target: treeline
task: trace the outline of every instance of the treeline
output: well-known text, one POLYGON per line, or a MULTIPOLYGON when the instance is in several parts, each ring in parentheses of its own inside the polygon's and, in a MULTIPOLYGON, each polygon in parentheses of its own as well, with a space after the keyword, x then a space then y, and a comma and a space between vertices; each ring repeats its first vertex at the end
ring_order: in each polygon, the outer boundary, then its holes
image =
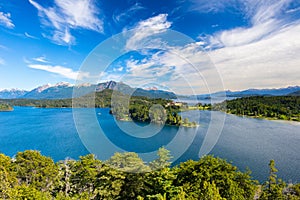
POLYGON ((291 120, 296 121, 300 121, 300 96, 255 96, 251 97, 245 97, 232 100, 229 100, 219 104, 215 104, 212 108, 222 110, 232 114, 243 115, 257 117, 273 119, 291 120))
POLYGON ((0 199, 29 200, 45 200, 56 199, 60 200, 95 199, 136 199, 140 200, 144 199, 159 200, 171 199, 176 200, 194 199, 221 200, 230 199, 234 200, 253 199, 288 199, 293 200, 300 199, 300 184, 287 185, 282 181, 277 179, 274 161, 269 162, 270 174, 268 181, 260 185, 256 181, 251 178, 249 171, 244 173, 240 171, 234 166, 222 159, 211 156, 206 156, 197 161, 190 160, 182 163, 178 166, 170 168, 170 153, 165 149, 161 148, 158 152, 158 158, 149 163, 146 163, 134 153, 117 153, 108 160, 104 161, 98 160, 92 154, 80 157, 80 160, 66 160, 55 163, 51 158, 43 156, 38 152, 28 150, 23 152, 19 152, 14 159, 0 154, 0 199))

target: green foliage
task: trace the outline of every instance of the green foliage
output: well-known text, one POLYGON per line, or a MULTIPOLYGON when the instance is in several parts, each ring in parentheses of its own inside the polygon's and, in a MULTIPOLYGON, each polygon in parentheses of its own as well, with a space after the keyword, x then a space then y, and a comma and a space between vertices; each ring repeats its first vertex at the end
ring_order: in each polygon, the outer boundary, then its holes
POLYGON ((16 156, 16 160, 12 164, 12 166, 17 175, 18 182, 22 184, 34 186, 37 190, 45 192, 46 191, 52 191, 58 182, 58 178, 59 173, 58 168, 51 158, 43 156, 37 151, 27 150, 23 152, 19 152, 16 156))
POLYGON ((9 199, 20 200, 51 200, 51 196, 50 193, 46 192, 43 192, 38 190, 34 187, 30 185, 27 185, 24 184, 16 186, 9 191, 9 199))
POLYGON ((278 171, 275 167, 275 161, 273 160, 271 160, 269 164, 269 179, 265 184, 264 182, 262 193, 260 197, 260 199, 265 200, 284 200, 285 198, 283 192, 283 191, 286 186, 286 185, 281 179, 277 180, 277 177, 276 172, 278 171))
POLYGON ((300 121, 300 96, 267 96, 269 97, 263 96, 254 96, 252 97, 247 97, 226 101, 222 103, 214 105, 212 109, 226 111, 233 114, 250 116, 255 117, 260 117, 272 119, 291 120, 296 121, 300 121))
POLYGON ((44 200, 53 200, 102 199, 113 200, 117 199, 174 200, 179 200, 202 199, 206 200, 245 199, 254 199, 254 194, 261 199, 271 200, 278 199, 299 200, 300 196, 300 184, 286 186, 285 183, 277 179, 276 174, 275 161, 271 161, 269 166, 270 170, 269 178, 267 182, 261 186, 262 192, 258 192, 258 182, 252 179, 249 172, 242 172, 223 159, 206 156, 197 161, 187 161, 180 164, 180 166, 170 168, 170 162, 171 156, 168 150, 161 148, 158 152, 158 158, 149 163, 146 163, 134 153, 117 153, 108 160, 104 162, 96 159, 94 155, 81 156, 79 160, 67 160, 59 162, 55 164, 52 159, 42 156, 38 151, 27 151, 18 153, 16 159, 12 159, 0 153, 0 199, 6 199, 29 200, 33 199, 44 200))
POLYGON ((253 198, 254 194, 254 188, 255 182, 253 181, 248 173, 243 173, 237 170, 237 168, 228 163, 224 160, 210 156, 206 156, 197 161, 188 161, 180 164, 180 165, 177 169, 177 178, 175 183, 177 186, 181 186, 189 199, 206 199, 213 194, 216 196, 219 196, 223 198, 236 199, 249 199, 253 198))
POLYGON ((8 198, 8 193, 10 188, 14 186, 17 182, 16 181, 16 175, 11 169, 11 159, 8 157, 2 154, 0 154, 0 199, 4 199, 8 198))
POLYGON ((3 111, 12 111, 13 109, 10 105, 6 104, 0 104, 0 112, 3 111))

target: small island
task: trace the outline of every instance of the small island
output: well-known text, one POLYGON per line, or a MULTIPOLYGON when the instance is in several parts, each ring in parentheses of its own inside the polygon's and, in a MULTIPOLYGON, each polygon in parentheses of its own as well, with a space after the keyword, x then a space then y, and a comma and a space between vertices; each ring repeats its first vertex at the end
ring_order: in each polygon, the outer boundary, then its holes
POLYGON ((9 106, 11 105, 5 104, 0 104, 0 112, 4 112, 13 111, 13 107, 9 106))
POLYGON ((130 98, 129 108, 125 106, 127 101, 122 98, 123 97, 118 98, 118 102, 114 102, 114 103, 111 107, 110 114, 113 114, 117 120, 128 121, 133 121, 149 123, 163 124, 175 126, 192 127, 196 127, 199 125, 195 122, 191 122, 186 118, 182 119, 179 113, 180 112, 185 110, 181 104, 175 103, 171 100, 163 99, 152 99, 145 97, 134 97, 134 96, 130 98))

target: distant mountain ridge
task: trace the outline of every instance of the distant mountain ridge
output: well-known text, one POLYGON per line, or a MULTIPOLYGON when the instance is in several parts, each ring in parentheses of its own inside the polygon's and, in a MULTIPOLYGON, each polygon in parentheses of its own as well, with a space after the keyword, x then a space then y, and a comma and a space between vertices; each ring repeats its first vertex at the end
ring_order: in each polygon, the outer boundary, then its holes
MULTIPOLYGON (((65 82, 61 82, 54 85, 47 84, 37 87, 30 91, 16 89, 8 90, 4 90, 0 91, 0 99, 14 99, 18 98, 31 99, 61 99, 72 98, 74 86, 76 90, 77 97, 82 96, 95 91, 98 92, 103 90, 108 89, 119 91, 125 94, 137 96, 143 96, 151 98, 156 98, 177 99, 176 94, 172 92, 161 90, 155 87, 145 88, 147 89, 139 88, 134 88, 124 83, 120 82, 111 81, 107 81, 102 83, 94 84, 85 83, 80 85, 75 86, 69 83, 65 82)), ((208 99, 212 97, 216 97, 221 96, 225 93, 227 97, 237 97, 260 96, 285 96, 283 95, 300 96, 300 86, 291 86, 286 88, 266 89, 250 89, 239 91, 232 91, 228 90, 224 92, 218 92, 210 94, 206 94, 196 95, 197 99, 208 99)), ((188 95, 183 97, 188 98, 188 95)))
POLYGON ((291 86, 284 88, 264 89, 250 89, 239 91, 232 91, 228 90, 223 92, 218 92, 210 94, 198 95, 197 94, 198 99, 204 99, 208 98, 213 97, 223 96, 224 94, 228 97, 240 97, 259 96, 283 96, 287 95, 288 96, 294 94, 292 93, 300 92, 300 86, 291 86))
POLYGON ((7 89, 0 91, 0 98, 5 99, 10 99, 19 98, 25 95, 28 91, 24 90, 16 89, 12 89, 10 90, 7 89))
POLYGON ((97 84, 87 84, 89 83, 74 86, 74 85, 65 82, 61 82, 54 85, 47 84, 42 86, 37 87, 30 91, 18 90, 6 90, 0 91, 0 99, 14 99, 18 98, 31 99, 63 99, 72 98, 73 94, 73 90, 75 86, 77 96, 76 97, 82 96, 92 92, 98 92, 103 90, 108 89, 119 91, 126 94, 137 96, 143 96, 151 98, 164 98, 169 99, 176 98, 176 95, 172 92, 165 91, 161 90, 156 90, 137 88, 133 88, 121 82, 110 81, 97 84))

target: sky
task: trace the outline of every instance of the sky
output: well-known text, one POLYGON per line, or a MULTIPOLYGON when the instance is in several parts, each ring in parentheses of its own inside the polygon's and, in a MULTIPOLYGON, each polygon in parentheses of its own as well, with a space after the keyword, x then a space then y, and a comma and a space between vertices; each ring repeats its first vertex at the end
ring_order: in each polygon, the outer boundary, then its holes
POLYGON ((294 0, 174 0, 153 0, 149 1, 129 0, 120 1, 114 0, 50 0, 46 1, 38 0, 0 0, 0 89, 6 89, 17 88, 29 90, 48 83, 66 82, 75 83, 79 81, 84 82, 96 75, 83 66, 93 51, 106 51, 97 49, 103 42, 113 39, 117 34, 126 35, 124 45, 117 47, 124 49, 124 54, 116 59, 106 68, 99 66, 97 81, 112 80, 121 81, 135 87, 149 86, 154 85, 184 94, 195 92, 204 93, 225 90, 241 90, 251 88, 275 88, 300 85, 300 0, 294 0), (192 40, 180 43, 183 39, 172 31, 192 40), (163 39, 155 36, 162 34, 169 35, 163 39), (176 36, 172 37, 173 32, 176 36))

